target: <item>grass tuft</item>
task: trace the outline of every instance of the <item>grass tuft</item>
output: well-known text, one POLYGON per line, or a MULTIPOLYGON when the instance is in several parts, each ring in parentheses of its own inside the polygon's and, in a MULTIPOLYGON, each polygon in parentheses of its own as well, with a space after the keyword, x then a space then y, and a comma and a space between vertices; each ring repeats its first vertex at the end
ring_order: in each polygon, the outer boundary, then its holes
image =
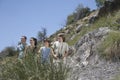
POLYGON ((26 59, 13 61, 11 60, 7 61, 5 64, 1 65, 2 70, 0 75, 1 79, 6 80, 66 80, 68 74, 69 68, 65 65, 61 63, 58 63, 58 65, 56 65, 51 62, 52 63, 48 63, 42 64, 39 60, 39 63, 36 59, 35 56, 30 55, 25 58, 26 59))

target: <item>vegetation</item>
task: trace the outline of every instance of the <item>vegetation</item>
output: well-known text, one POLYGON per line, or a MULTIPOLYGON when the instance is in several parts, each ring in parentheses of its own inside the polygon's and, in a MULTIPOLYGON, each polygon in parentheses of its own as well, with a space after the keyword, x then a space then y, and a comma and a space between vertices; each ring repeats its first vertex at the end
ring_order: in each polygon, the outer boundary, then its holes
MULTIPOLYGON (((76 9, 76 11, 67 17, 67 21, 66 26, 71 25, 72 25, 72 27, 69 28, 67 27, 69 30, 68 34, 66 35, 67 41, 70 46, 75 44, 83 35, 89 32, 99 28, 102 27, 109 27, 114 32, 110 32, 98 49, 100 53, 105 59, 115 61, 119 61, 120 59, 120 32, 118 31, 120 28, 120 11, 116 12, 111 15, 111 14, 100 18, 93 23, 95 24, 90 24, 89 26, 85 26, 86 23, 84 22, 82 27, 79 33, 76 33, 75 31, 75 27, 76 27, 77 23, 76 22, 78 21, 89 14, 90 13, 90 9, 86 7, 85 9, 82 5, 79 5, 76 9), (76 35, 71 41, 68 37, 75 35, 76 34, 76 35)), ((7 61, 5 60, 3 60, 3 62, 0 66, 2 69, 1 68, 0 78, 2 78, 4 80, 66 80, 69 71, 69 67, 60 63, 56 65, 51 62, 50 64, 43 64, 37 60, 35 56, 31 56, 31 55, 22 60, 14 59, 16 58, 12 59, 10 57, 9 61, 7 57, 7 61)), ((39 42, 43 41, 47 36, 47 30, 44 28, 42 28, 42 30, 38 32, 38 38, 39 42)), ((10 47, 4 49, 9 52, 9 56, 13 56, 15 52, 16 53, 14 48, 10 47)), ((98 7, 102 6, 105 0, 96 0, 97 5, 98 7)), ((65 30, 63 29, 60 30, 54 34, 55 36, 59 33, 65 30)), ((115 80, 119 79, 119 77, 118 76, 115 80)))
MULTIPOLYGON (((17 51, 14 46, 8 46, 10 47, 6 47, 1 53, 1 54, 5 54, 7 56, 13 56, 17 54, 17 51)), ((1 55, 1 57, 2 57, 2 56, 1 55)))
POLYGON ((47 37, 47 29, 45 28, 41 28, 41 31, 38 32, 38 36, 36 37, 38 37, 38 41, 41 42, 47 37))
POLYGON ((81 32, 78 33, 73 40, 69 40, 68 43, 70 46, 74 45, 84 34, 88 32, 88 28, 87 27, 83 27, 81 31, 81 32))
POLYGON ((95 0, 97 8, 98 7, 100 7, 104 5, 104 2, 107 0, 95 0))
MULTIPOLYGON (((111 15, 108 15, 104 17, 102 17, 94 22, 94 24, 92 24, 89 26, 88 27, 84 26, 80 29, 82 30, 76 35, 78 36, 74 36, 76 37, 72 40, 70 40, 68 41, 69 45, 73 45, 85 34, 89 32, 99 28, 102 27, 108 27, 112 30, 119 30, 120 28, 119 20, 120 18, 120 11, 116 12, 111 15)), ((72 30, 74 30, 74 26, 73 28, 71 31, 72 33, 72 30)))
POLYGON ((108 36, 106 37, 104 41, 101 45, 101 46, 99 50, 103 57, 105 57, 107 60, 118 61, 120 60, 120 34, 119 36, 120 32, 116 32, 118 31, 114 32, 110 32, 108 36))
POLYGON ((119 77, 120 74, 116 76, 115 77, 115 78, 111 80, 120 80, 120 75, 119 77))
POLYGON ((20 60, 13 60, 12 58, 6 61, 4 60, 5 62, 2 66, 1 64, 2 72, 1 74, 0 72, 0 78, 3 80, 66 80, 68 73, 69 70, 67 66, 62 64, 63 63, 58 63, 57 65, 52 63, 53 62, 49 63, 44 63, 44 64, 39 61, 37 61, 36 57, 32 55, 30 55, 25 58, 26 59, 20 60))
POLYGON ((89 15, 90 13, 90 8, 86 7, 82 7, 84 6, 81 4, 79 5, 78 6, 75 11, 76 12, 74 12, 70 15, 67 17, 67 21, 66 24, 68 25, 73 23, 83 18, 84 17, 89 15))

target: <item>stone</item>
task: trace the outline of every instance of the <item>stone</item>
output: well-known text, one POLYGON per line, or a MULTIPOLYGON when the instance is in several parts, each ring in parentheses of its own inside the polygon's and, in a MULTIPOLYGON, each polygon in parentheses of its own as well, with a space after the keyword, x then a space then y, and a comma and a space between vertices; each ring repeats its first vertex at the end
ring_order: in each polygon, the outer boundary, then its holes
POLYGON ((80 32, 83 25, 83 24, 79 25, 78 25, 76 29, 76 33, 80 32))
POLYGON ((120 73, 120 68, 117 66, 120 66, 120 62, 118 63, 108 62, 105 60, 100 58, 100 56, 98 54, 97 48, 99 45, 107 35, 111 30, 107 27, 102 27, 86 34, 82 37, 79 40, 75 45, 75 50, 76 48, 75 54, 71 57, 68 58, 68 62, 67 63, 70 67, 71 69, 67 80, 110 80, 115 76, 120 73))

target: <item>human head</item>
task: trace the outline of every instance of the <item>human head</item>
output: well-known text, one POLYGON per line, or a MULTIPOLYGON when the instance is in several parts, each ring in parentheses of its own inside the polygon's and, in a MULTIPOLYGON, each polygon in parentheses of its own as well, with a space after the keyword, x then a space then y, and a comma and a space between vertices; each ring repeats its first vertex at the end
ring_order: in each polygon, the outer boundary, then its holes
POLYGON ((26 43, 27 37, 26 36, 22 36, 21 39, 21 43, 26 43))
POLYGON ((48 39, 44 39, 44 45, 48 47, 50 46, 50 40, 48 39))
POLYGON ((31 37, 30 40, 30 44, 34 46, 37 46, 37 39, 33 37, 31 37))
POLYGON ((58 35, 58 41, 61 42, 65 42, 65 38, 64 35, 58 35))

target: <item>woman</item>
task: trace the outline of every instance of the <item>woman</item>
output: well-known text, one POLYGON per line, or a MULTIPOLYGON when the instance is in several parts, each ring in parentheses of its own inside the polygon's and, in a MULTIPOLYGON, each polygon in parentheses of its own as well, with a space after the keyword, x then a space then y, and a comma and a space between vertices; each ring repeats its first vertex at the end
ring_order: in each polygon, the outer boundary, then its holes
POLYGON ((33 54, 33 55, 37 54, 38 49, 37 48, 37 39, 33 37, 31 37, 30 40, 30 45, 26 48, 25 52, 28 56, 28 54, 33 54))
POLYGON ((53 52, 51 48, 50 47, 50 41, 47 39, 45 39, 44 42, 44 46, 40 48, 38 52, 40 53, 40 55, 41 59, 40 59, 42 63, 47 63, 45 62, 49 63, 50 61, 50 57, 52 53, 53 55, 53 52))

